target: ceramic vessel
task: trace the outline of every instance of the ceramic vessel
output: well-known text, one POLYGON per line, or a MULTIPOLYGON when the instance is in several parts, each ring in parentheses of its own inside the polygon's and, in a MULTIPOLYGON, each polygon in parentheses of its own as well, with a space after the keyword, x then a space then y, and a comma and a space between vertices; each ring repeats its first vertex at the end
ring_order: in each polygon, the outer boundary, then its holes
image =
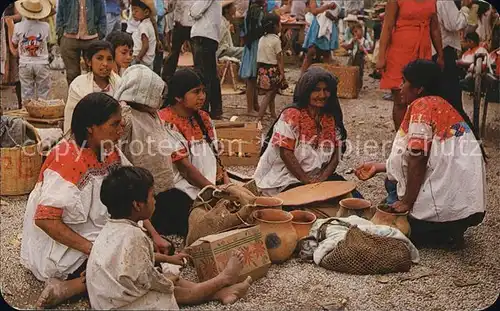
POLYGON ((256 223, 260 225, 261 231, 264 238, 270 259, 272 263, 281 263, 287 260, 292 255, 297 243, 297 234, 292 224, 293 215, 288 212, 277 209, 261 209, 253 212, 253 218, 255 219, 256 223))
POLYGON ((340 207, 337 213, 337 217, 347 217, 352 215, 356 215, 363 218, 370 220, 374 214, 374 212, 371 207, 372 205, 370 201, 364 199, 356 198, 346 198, 339 202, 340 207))
POLYGON ((374 215, 371 220, 374 224, 379 225, 385 225, 393 227, 398 229, 408 237, 410 233, 410 226, 407 218, 408 212, 400 213, 388 211, 387 205, 383 205, 377 207, 374 215))
POLYGON ((309 235, 309 232, 312 226, 316 220, 317 218, 315 214, 311 212, 300 210, 294 210, 289 213, 293 215, 292 223, 296 231, 298 240, 309 235))

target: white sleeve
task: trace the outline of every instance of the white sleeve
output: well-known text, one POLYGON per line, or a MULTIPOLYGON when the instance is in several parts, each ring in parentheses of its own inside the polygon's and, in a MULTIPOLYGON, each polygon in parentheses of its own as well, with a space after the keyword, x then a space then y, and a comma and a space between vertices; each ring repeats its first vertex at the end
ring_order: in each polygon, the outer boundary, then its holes
POLYGON ((17 23, 19 24, 15 24, 14 27, 12 38, 12 43, 17 44, 19 43, 19 25, 21 24, 17 23))
POLYGON ((467 26, 467 22, 469 13, 469 9, 466 7, 464 7, 459 11, 453 1, 437 1, 437 9, 438 17, 440 21, 446 30, 451 31, 458 31, 463 29, 467 26))
POLYGON ((276 54, 280 53, 282 50, 281 44, 281 40, 278 38, 277 37, 275 41, 274 39, 273 45, 275 53, 276 54))

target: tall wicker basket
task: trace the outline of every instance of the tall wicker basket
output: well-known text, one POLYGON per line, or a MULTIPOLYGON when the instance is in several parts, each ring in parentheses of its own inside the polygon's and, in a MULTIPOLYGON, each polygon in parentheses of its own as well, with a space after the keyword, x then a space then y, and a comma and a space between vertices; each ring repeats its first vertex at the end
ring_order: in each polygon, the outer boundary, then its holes
POLYGON ((42 163, 42 156, 40 149, 41 140, 37 130, 30 124, 26 122, 26 130, 28 136, 36 141, 36 144, 24 146, 18 146, 11 148, 0 148, 0 164, 1 168, 0 173, 0 195, 21 195, 29 193, 34 187, 38 179, 42 163))
POLYGON ((339 66, 335 64, 319 63, 311 65, 316 67, 320 67, 328 71, 338 78, 339 82, 338 87, 337 94, 339 98, 343 98, 352 99, 357 98, 360 90, 359 83, 359 67, 355 66, 339 66))

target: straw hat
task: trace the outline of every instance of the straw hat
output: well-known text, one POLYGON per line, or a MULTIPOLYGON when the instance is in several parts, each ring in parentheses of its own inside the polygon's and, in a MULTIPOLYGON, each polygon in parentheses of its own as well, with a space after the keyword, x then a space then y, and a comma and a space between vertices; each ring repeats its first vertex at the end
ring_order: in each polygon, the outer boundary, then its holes
POLYGON ((156 16, 157 14, 155 3, 155 1, 153 0, 139 0, 143 3, 149 8, 151 12, 151 16, 156 16))
POLYGON ((353 21, 351 22, 359 21, 356 15, 352 14, 348 14, 347 17, 344 18, 344 21, 349 22, 350 22, 353 21))
POLYGON ((227 6, 235 2, 237 0, 223 0, 221 6, 222 4, 222 8, 223 7, 227 6))
POLYGON ((34 19, 43 19, 47 17, 51 12, 52 7, 51 3, 47 0, 19 0, 15 2, 15 7, 18 12, 23 16, 27 18, 34 19))

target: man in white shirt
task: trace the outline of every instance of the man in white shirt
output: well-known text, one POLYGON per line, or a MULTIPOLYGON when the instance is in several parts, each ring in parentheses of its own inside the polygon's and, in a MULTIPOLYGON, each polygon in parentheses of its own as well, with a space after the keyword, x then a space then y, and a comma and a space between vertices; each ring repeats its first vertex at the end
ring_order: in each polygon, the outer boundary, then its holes
MULTIPOLYGON (((469 11, 472 5, 472 0, 461 0, 462 7, 459 11, 455 2, 451 0, 445 1, 437 1, 437 15, 439 20, 441 32, 444 58, 445 63, 443 73, 443 97, 457 109, 463 110, 460 83, 460 71, 456 64, 457 56, 457 51, 461 51, 461 41, 459 31, 465 29, 468 24, 469 11)), ((433 48, 433 58, 435 61, 437 57, 435 49, 433 48)))
POLYGON ((174 14, 174 28, 172 31, 172 42, 171 51, 168 58, 164 64, 162 76, 163 80, 168 81, 174 74, 177 68, 178 62, 182 47, 185 41, 191 41, 191 28, 194 24, 194 20, 190 15, 190 9, 194 2, 193 0, 172 0, 168 7, 173 8, 174 14))
POLYGON ((217 68, 216 54, 220 40, 220 31, 222 19, 222 11, 221 0, 194 0, 190 10, 190 15, 196 21, 191 29, 191 39, 193 43, 193 56, 195 68, 203 72, 205 84, 207 89, 207 99, 204 110, 209 111, 212 119, 217 120, 221 119, 222 115, 222 104, 221 91, 217 68))

